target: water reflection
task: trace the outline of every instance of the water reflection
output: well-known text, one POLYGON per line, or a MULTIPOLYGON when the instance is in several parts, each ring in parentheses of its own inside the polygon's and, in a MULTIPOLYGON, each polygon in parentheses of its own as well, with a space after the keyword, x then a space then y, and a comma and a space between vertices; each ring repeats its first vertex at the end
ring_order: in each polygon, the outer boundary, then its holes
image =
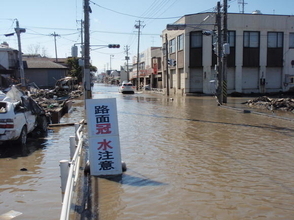
MULTIPOLYGON (((166 185, 166 183, 159 182, 151 179, 141 174, 137 173, 135 174, 137 175, 133 175, 127 174, 131 171, 122 175, 105 177, 100 177, 101 179, 105 179, 111 181, 116 182, 120 184, 125 184, 127 185, 140 187, 147 186, 155 186, 166 185)), ((134 173, 134 171, 132 171, 130 172, 134 173)))
POLYGON ((41 149, 45 148, 47 143, 47 140, 43 138, 37 138, 39 139, 33 138, 28 138, 27 143, 28 144, 24 146, 16 145, 12 143, 6 143, 1 145, 0 150, 0 158, 12 158, 16 159, 19 157, 24 157, 28 156, 38 150, 41 149))

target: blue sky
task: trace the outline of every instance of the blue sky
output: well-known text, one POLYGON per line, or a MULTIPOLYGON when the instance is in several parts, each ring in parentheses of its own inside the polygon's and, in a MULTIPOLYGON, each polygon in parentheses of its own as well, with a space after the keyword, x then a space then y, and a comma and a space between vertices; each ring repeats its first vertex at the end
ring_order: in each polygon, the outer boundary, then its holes
MULTIPOLYGON (((90 15, 90 45, 97 45, 120 44, 120 49, 101 48, 97 46, 92 46, 90 55, 92 64, 96 66, 100 72, 110 68, 110 61, 112 69, 120 69, 120 66, 124 64, 125 50, 126 46, 130 47, 129 54, 130 57, 136 56, 137 52, 138 37, 137 30, 134 26, 140 20, 144 26, 142 29, 140 41, 140 51, 143 51, 152 46, 161 46, 161 40, 160 36, 167 24, 172 23, 185 14, 189 14, 213 11, 218 1, 214 0, 112 0, 106 1, 90 0, 90 5, 92 12, 90 15)), ((71 47, 75 44, 79 45, 81 41, 81 20, 84 20, 83 7, 83 0, 10 0, 1 5, 0 24, 0 43, 6 41, 13 48, 18 49, 17 40, 16 36, 5 37, 4 34, 13 33, 15 26, 15 18, 19 21, 20 27, 26 29, 26 33, 21 33, 22 53, 31 53, 37 50, 40 54, 44 54, 55 59, 54 33, 60 35, 56 37, 58 57, 66 57, 71 55, 71 47)), ((244 0, 245 4, 244 13, 250 13, 255 10, 259 10, 264 14, 275 14, 294 15, 294 5, 293 0, 282 0, 278 1, 270 0, 244 0)), ((239 13, 243 7, 237 3, 241 0, 228 0, 228 13, 239 13)))

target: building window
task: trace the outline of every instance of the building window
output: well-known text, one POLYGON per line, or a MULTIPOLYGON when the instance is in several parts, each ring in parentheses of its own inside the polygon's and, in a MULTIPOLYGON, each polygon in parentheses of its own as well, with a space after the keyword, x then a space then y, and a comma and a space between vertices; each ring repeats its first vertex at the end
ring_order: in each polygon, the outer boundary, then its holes
POLYGON ((202 47, 202 32, 197 31, 199 32, 191 32, 191 48, 198 48, 202 47))
POLYGON ((281 32, 268 32, 268 48, 282 48, 283 46, 283 33, 281 32))
POLYGON ((139 63, 139 70, 144 70, 145 68, 145 62, 141 62, 143 63, 139 63))
POLYGON ((176 51, 175 39, 173 39, 169 41, 169 53, 175 53, 176 51))
POLYGON ((260 53, 260 33, 258 32, 253 32, 245 31, 243 34, 243 66, 246 67, 259 67, 260 53))
POLYGON ((182 34, 178 36, 177 39, 177 50, 179 51, 184 49, 184 35, 182 34))
POLYGON ((195 32, 190 32, 190 56, 189 67, 192 68, 197 68, 202 67, 203 53, 203 44, 202 40, 203 34, 202 36, 202 31, 197 31, 195 32))
POLYGON ((268 32, 267 37, 267 66, 270 67, 283 67, 283 32, 268 32))
POLYGON ((167 55, 166 54, 166 43, 163 43, 162 49, 163 53, 163 56, 167 55))
POLYGON ((294 48, 294 33, 290 33, 289 36, 289 48, 294 48))
POLYGON ((251 32, 245 31, 244 34, 244 47, 255 48, 259 47, 259 32, 251 32))
POLYGON ((235 31, 228 31, 228 42, 230 45, 230 47, 235 47, 235 35, 236 35, 235 31))
POLYGON ((236 50, 235 46, 236 38, 236 32, 234 31, 228 31, 228 42, 230 46, 230 53, 227 57, 227 66, 230 67, 235 67, 236 50))

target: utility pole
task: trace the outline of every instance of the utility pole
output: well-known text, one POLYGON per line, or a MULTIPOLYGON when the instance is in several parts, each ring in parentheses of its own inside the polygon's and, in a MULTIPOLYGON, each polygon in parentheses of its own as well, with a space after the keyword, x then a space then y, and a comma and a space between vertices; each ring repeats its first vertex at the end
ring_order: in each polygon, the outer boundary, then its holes
POLYGON ((167 92, 167 96, 169 96, 169 68, 168 59, 169 61, 168 56, 168 38, 166 33, 165 36, 165 45, 166 49, 165 47, 166 57, 166 84, 167 92))
POLYGON ((222 105, 223 103, 223 85, 222 60, 222 49, 221 26, 221 15, 220 11, 221 5, 220 7, 220 2, 217 2, 217 14, 216 18, 217 28, 217 52, 218 60, 217 58, 218 74, 218 84, 217 95, 219 104, 222 105))
POLYGON ((61 36, 59 35, 54 32, 54 33, 50 35, 54 37, 55 47, 55 57, 56 57, 55 61, 58 62, 57 50, 56 39, 57 36, 61 36))
POLYGON ((90 75, 90 45, 89 26, 89 15, 90 11, 89 0, 84 0, 84 85, 85 95, 85 99, 90 99, 92 96, 91 92, 90 75))
MULTIPOLYGON (((227 103, 227 51, 223 50, 222 57, 222 64, 223 72, 222 70, 223 78, 223 103, 227 103)), ((227 21, 227 0, 224 0, 223 3, 223 45, 226 45, 228 42, 228 38, 227 21)), ((223 49, 225 48, 223 47, 222 47, 223 49)))
POLYGON ((244 8, 245 4, 248 4, 243 1, 245 0, 239 0, 238 3, 239 4, 243 5, 242 6, 242 8, 241 13, 244 14, 244 8))
POLYGON ((129 50, 130 48, 127 44, 125 47, 126 56, 125 59, 127 63, 127 81, 129 81, 129 62, 128 64, 129 60, 129 50))
POLYGON ((136 88, 138 92, 139 89, 139 85, 140 81, 139 76, 139 63, 140 59, 139 55, 140 39, 140 31, 142 24, 141 26, 141 21, 139 20, 140 21, 136 21, 139 23, 135 25, 135 28, 138 29, 138 39, 137 54, 137 84, 136 88))
POLYGON ((83 37, 83 33, 84 35, 83 30, 84 26, 83 28, 84 23, 82 19, 80 22, 81 22, 81 56, 83 60, 84 56, 84 48, 83 43, 84 45, 83 37))
POLYGON ((18 50, 19 67, 21 82, 21 86, 24 88, 26 86, 25 79, 25 75, 23 65, 22 57, 21 42, 20 35, 21 33, 25 33, 26 31, 26 29, 22 28, 19 27, 19 23, 17 19, 16 22, 16 26, 15 31, 17 35, 18 43, 18 48, 19 52, 18 50))
POLYGON ((112 67, 111 63, 113 56, 114 58, 114 55, 110 55, 110 71, 111 73, 112 67))

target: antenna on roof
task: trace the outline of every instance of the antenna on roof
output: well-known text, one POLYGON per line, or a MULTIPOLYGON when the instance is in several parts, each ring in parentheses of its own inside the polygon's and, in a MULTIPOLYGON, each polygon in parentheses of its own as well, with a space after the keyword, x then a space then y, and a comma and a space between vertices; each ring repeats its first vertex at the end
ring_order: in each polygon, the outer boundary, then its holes
POLYGON ((243 0, 238 0, 238 4, 242 6, 242 11, 241 9, 240 13, 244 14, 244 5, 248 3, 243 2, 245 1, 243 0))

